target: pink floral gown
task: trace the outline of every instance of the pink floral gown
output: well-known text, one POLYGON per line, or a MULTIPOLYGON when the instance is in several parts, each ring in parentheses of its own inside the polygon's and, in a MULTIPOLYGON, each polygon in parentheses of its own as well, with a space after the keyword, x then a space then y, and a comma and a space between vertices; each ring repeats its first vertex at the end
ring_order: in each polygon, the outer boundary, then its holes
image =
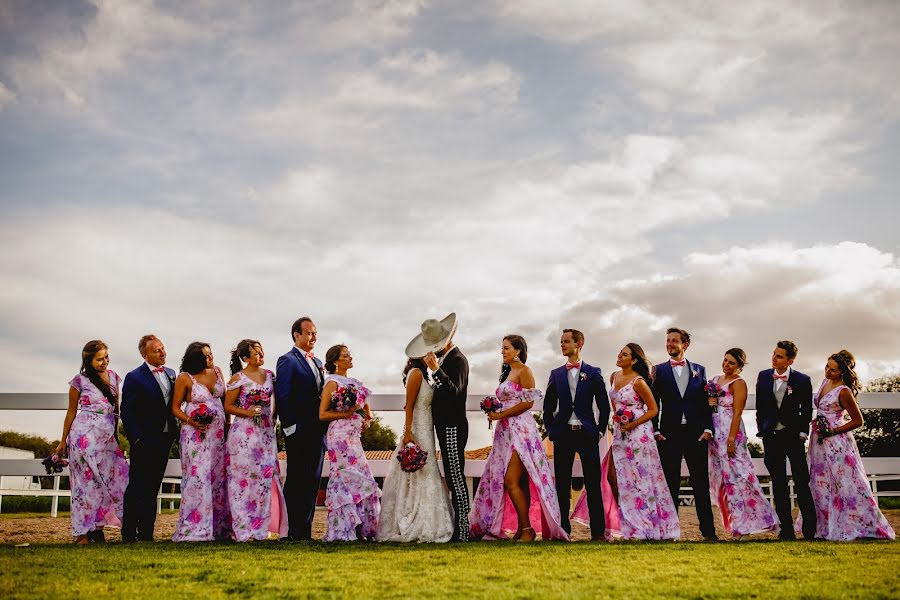
MULTIPOLYGON (((517 453, 524 465, 529 479, 530 502, 529 511, 530 526, 544 539, 569 540, 568 536, 561 526, 553 469, 544 450, 538 429, 530 411, 495 422, 493 444, 474 498, 472 510, 469 515, 470 535, 473 539, 504 539, 513 535, 519 526, 515 509, 504 488, 504 478, 513 452, 517 453)), ((495 394, 502 404, 504 410, 525 401, 539 401, 542 397, 542 391, 535 389, 524 390, 517 382, 505 381, 497 389, 495 394)))
POLYGON ((231 537, 231 514, 228 506, 224 433, 226 419, 222 403, 225 387, 221 372, 216 367, 217 381, 212 394, 206 386, 198 382, 191 375, 192 385, 190 396, 182 407, 189 416, 203 404, 215 418, 203 434, 186 423, 181 426, 180 445, 182 472, 181 499, 178 523, 173 537, 173 541, 206 541, 227 539, 231 537))
MULTIPOLYGON (((895 539, 895 532, 879 509, 871 490, 853 434, 848 432, 826 437, 820 437, 813 426, 809 442, 810 484, 817 516, 816 537, 838 541, 846 541, 864 538, 895 539)), ((829 427, 833 429, 847 422, 849 416, 839 403, 840 389, 850 389, 840 386, 821 396, 824 381, 815 400, 817 415, 824 415, 828 422, 829 427)), ((802 530, 802 515, 798 515, 795 524, 795 531, 799 534, 802 530)))
MULTIPOLYGON (((747 445, 747 435, 742 421, 736 437, 734 457, 728 457, 727 442, 734 413, 734 397, 730 386, 742 377, 738 377, 722 388, 727 394, 717 399, 717 412, 712 413, 714 433, 709 443, 708 467, 710 486, 710 498, 719 508, 725 531, 735 536, 772 531, 777 531, 780 527, 778 518, 772 506, 764 494, 754 472, 754 467, 747 445)), ((719 375, 715 380, 720 386, 723 376, 719 375)))
MULTIPOLYGON (((373 538, 377 535, 381 491, 370 470, 361 442, 361 435, 364 418, 358 414, 349 419, 331 420, 326 435, 326 444, 330 465, 325 503, 328 511, 324 541, 352 541, 362 538, 373 538)), ((348 385, 356 386, 358 393, 368 397, 369 391, 359 380, 333 374, 326 377, 325 382, 334 381, 340 387, 348 385)))
MULTIPOLYGON (((129 468, 123 452, 119 448, 115 432, 116 421, 115 408, 98 388, 84 375, 78 375, 69 382, 70 386, 79 392, 78 411, 72 423, 67 440, 69 459, 69 473, 71 493, 71 519, 73 536, 83 535, 106 526, 121 527, 124 494, 129 478, 129 468)), ((121 378, 112 371, 108 371, 111 388, 117 397, 121 378)))
MULTIPOLYGON (((613 421, 612 444, 612 455, 615 468, 618 491, 618 520, 622 538, 630 540, 674 540, 680 538, 680 527, 677 513, 664 476, 653 432, 652 422, 648 421, 630 431, 623 432, 619 424, 613 421)), ((630 410, 636 420, 646 413, 646 404, 633 387, 639 376, 616 391, 614 378, 609 392, 613 413, 621 408, 630 410)))
MULTIPOLYGON (((599 443, 601 460, 601 492, 605 516, 605 538, 609 540, 622 537, 621 528, 620 513, 614 491, 609 481, 609 472, 611 460, 612 437, 608 431, 601 435, 599 443)), ((570 519, 587 527, 590 527, 590 517, 586 490, 582 490, 578 498, 570 519)))
POLYGON ((228 390, 240 389, 237 406, 244 409, 253 409, 249 395, 257 394, 264 402, 258 425, 253 417, 234 416, 227 436, 225 463, 227 475, 228 501, 231 509, 232 527, 235 539, 241 543, 250 539, 265 540, 270 532, 281 538, 288 535, 286 509, 279 472, 274 424, 272 417, 272 403, 274 375, 271 371, 265 370, 265 383, 260 385, 241 372, 238 379, 227 386, 228 390))

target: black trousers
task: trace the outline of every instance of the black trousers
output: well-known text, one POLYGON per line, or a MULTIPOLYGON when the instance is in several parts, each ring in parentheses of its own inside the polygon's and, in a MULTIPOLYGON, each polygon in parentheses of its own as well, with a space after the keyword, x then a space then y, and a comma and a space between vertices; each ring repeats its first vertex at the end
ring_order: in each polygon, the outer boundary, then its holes
POLYGON ((312 525, 323 466, 325 445, 324 435, 317 433, 311 434, 297 430, 293 435, 284 437, 287 456, 287 474, 284 487, 285 500, 288 514, 289 537, 293 539, 312 540, 312 525))
POLYGON ((157 513, 157 498, 167 465, 169 452, 174 438, 169 434, 163 434, 155 438, 142 438, 130 448, 129 482, 124 495, 122 534, 123 541, 133 541, 137 540, 152 541, 157 513))
POLYGON ((465 477, 465 457, 464 453, 468 436, 468 423, 464 421, 453 426, 435 426, 441 452, 445 479, 451 496, 451 501, 455 515, 453 536, 450 541, 468 541, 469 535, 469 522, 470 500, 465 477))
POLYGON ((701 434, 696 434, 685 425, 682 425, 673 432, 669 432, 666 440, 657 443, 662 467, 676 510, 678 510, 682 457, 688 466, 690 483, 693 490, 701 534, 705 537, 716 537, 709 491, 708 458, 709 449, 707 441, 697 441, 701 434))
POLYGON ((790 460, 792 475, 798 503, 803 519, 803 536, 809 540, 815 536, 817 519, 814 504, 809 485, 809 471, 804 443, 796 432, 783 429, 763 437, 764 453, 764 461, 771 478, 776 512, 781 524, 781 534, 785 537, 793 537, 793 523, 785 461, 790 460))
POLYGON ((579 455, 581 461, 588 506, 592 539, 603 539, 605 534, 605 514, 601 489, 602 474, 598 440, 583 430, 572 430, 567 428, 554 442, 554 464, 556 488, 560 508, 561 524, 566 533, 571 533, 570 514, 572 470, 575 454, 579 455))

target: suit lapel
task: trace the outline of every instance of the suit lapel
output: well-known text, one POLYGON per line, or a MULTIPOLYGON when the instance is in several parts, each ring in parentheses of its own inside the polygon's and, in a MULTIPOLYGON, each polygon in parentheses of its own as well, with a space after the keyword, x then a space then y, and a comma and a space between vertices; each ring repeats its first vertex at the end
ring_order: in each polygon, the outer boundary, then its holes
POLYGON ((676 397, 681 397, 672 367, 670 363, 667 361, 657 366, 657 373, 665 378, 667 384, 676 397))
POLYGON ((146 362, 141 366, 141 372, 145 380, 145 386, 154 390, 154 391, 158 396, 163 405, 167 405, 167 398, 165 398, 159 384, 146 362))
MULTIPOLYGON (((586 384, 586 378, 581 375, 585 373, 592 367, 584 361, 582 361, 580 369, 576 383, 576 388, 575 397, 577 398, 582 389, 583 384, 586 384)), ((574 403, 574 397, 573 399, 573 405, 574 403)))
POLYGON ((568 398, 574 410, 574 402, 568 382, 567 371, 564 366, 554 371, 558 390, 559 398, 568 398))
POLYGON ((681 398, 687 397, 688 391, 695 383, 699 384, 700 377, 694 377, 694 366, 691 362, 686 360, 685 368, 689 369, 688 370, 687 375, 688 379, 686 387, 684 396, 681 398), (698 381, 694 382, 695 378, 698 381))

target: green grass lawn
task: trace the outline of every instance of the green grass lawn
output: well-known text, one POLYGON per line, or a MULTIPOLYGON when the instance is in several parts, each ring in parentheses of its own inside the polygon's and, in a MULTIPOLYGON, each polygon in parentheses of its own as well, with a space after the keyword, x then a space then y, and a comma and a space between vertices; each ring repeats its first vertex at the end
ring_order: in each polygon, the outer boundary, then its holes
POLYGON ((0 598, 121 596, 126 597, 324 597, 431 598, 459 597, 522 598, 737 598, 900 598, 900 544, 889 542, 834 543, 819 542, 669 543, 617 543, 613 545, 548 543, 526 545, 509 542, 434 546, 299 543, 209 544, 167 543, 93 546, 40 545, 24 548, 0 547, 0 598))

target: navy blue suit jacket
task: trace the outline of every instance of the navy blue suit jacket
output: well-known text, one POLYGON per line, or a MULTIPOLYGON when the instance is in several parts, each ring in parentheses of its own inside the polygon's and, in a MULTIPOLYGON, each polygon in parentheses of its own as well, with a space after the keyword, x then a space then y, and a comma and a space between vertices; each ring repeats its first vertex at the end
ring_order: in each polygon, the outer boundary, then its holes
POLYGON ((759 373, 756 385, 756 417, 759 437, 764 437, 774 432, 776 425, 780 422, 798 437, 802 431, 808 434, 813 411, 812 399, 813 393, 810 377, 791 368, 787 383, 790 394, 786 391, 779 409, 774 393, 774 369, 767 369, 759 373))
POLYGON ((652 386, 652 390, 658 404, 660 413, 653 420, 654 430, 669 438, 681 425, 682 414, 686 419, 689 430, 699 438, 705 429, 714 431, 711 410, 708 403, 709 397, 705 390, 707 382, 705 367, 696 363, 686 362, 685 366, 689 371, 689 378, 683 399, 679 391, 672 366, 668 361, 655 366, 655 376, 652 386))
POLYGON ((605 431, 609 420, 610 406, 607 390, 600 368, 582 362, 574 400, 571 395, 566 367, 562 366, 551 371, 543 405, 543 417, 545 427, 551 440, 556 440, 565 429, 573 412, 581 422, 585 431, 599 440, 600 434, 605 431), (595 420, 593 406, 595 402, 599 410, 599 420, 595 420))
POLYGON ((158 438, 164 434, 163 430, 168 421, 168 431, 165 435, 174 436, 178 430, 175 418, 171 410, 171 403, 175 385, 175 371, 165 366, 165 372, 169 382, 169 395, 165 397, 156 379, 147 364, 145 362, 125 376, 122 389, 121 417, 126 437, 132 445, 139 439, 158 438))
MULTIPOLYGON (((321 389, 311 368, 304 355, 298 348, 295 347, 278 359, 274 391, 277 411, 283 430, 295 425, 297 429, 295 433, 300 433, 324 436, 328 424, 319 420, 319 409, 321 389)), ((316 357, 314 360, 320 371, 320 378, 324 381, 325 374, 322 369, 322 362, 316 357)))

